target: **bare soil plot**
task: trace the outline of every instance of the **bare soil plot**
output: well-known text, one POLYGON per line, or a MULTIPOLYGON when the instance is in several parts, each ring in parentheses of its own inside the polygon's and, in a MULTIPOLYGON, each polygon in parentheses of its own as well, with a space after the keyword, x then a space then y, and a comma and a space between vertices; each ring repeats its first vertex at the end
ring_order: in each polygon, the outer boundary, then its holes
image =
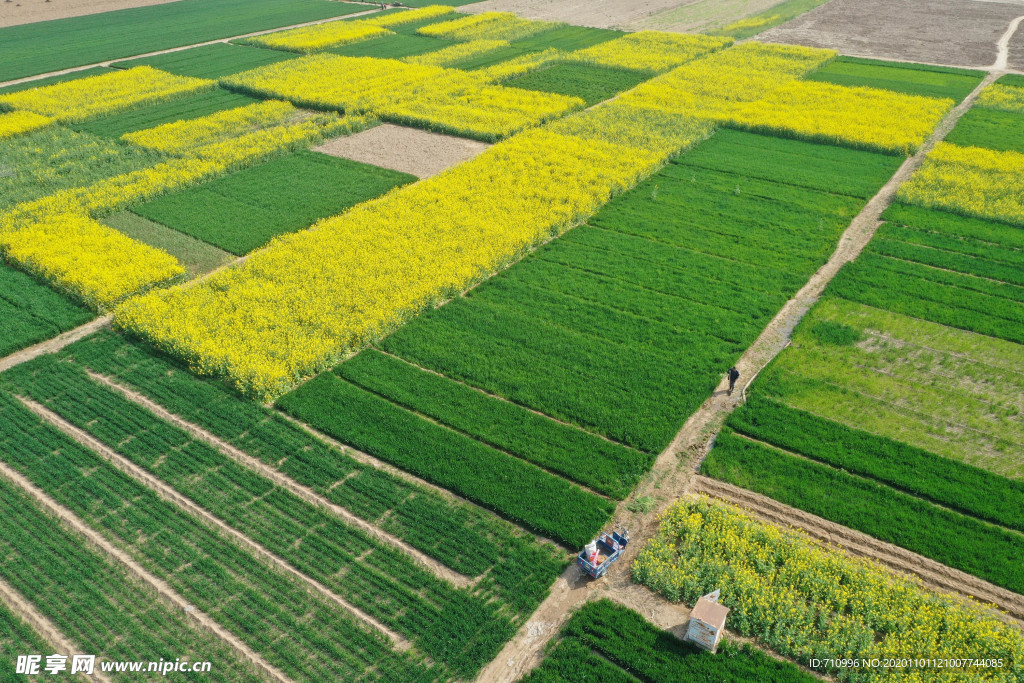
POLYGON ((4 3, 3 11, 0 15, 0 27, 11 26, 124 9, 169 3, 176 0, 20 0, 16 3, 4 3))
POLYGON ((780 0, 696 0, 630 23, 630 28, 680 32, 694 32, 720 28, 740 19, 766 11, 780 4, 780 0))
POLYGON ((996 45, 1013 19, 1024 14, 1024 5, 999 2, 981 2, 958 0, 904 0, 898 3, 887 0, 833 0, 792 21, 758 35, 759 40, 835 49, 850 55, 975 67, 988 67, 995 62, 997 55, 996 45))
POLYGON ((580 25, 603 28, 615 28, 624 27, 653 15, 687 5, 694 4, 696 0, 589 0, 487 0, 462 7, 460 11, 471 13, 478 13, 496 11, 509 11, 525 18, 560 21, 580 25))
MULTIPOLYGON (((1007 66, 1011 69, 1018 71, 1024 71, 1024 27, 1019 27, 1009 42, 1008 49, 1008 62, 1007 66)), ((1021 15, 1024 15, 1024 3, 1019 8, 1021 15)))
POLYGON ((485 143, 389 124, 384 124, 357 134, 332 140, 316 148, 320 152, 411 174, 421 178, 433 176, 451 167, 475 157, 491 146, 485 143))

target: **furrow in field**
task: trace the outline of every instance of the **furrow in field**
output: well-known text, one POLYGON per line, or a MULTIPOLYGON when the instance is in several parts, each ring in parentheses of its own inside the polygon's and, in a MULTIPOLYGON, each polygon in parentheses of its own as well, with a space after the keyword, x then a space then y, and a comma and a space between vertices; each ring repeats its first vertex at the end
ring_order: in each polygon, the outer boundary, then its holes
POLYGON ((176 426, 212 446, 228 457, 253 470, 301 498, 333 513, 346 523, 357 527, 369 535, 406 553, 440 578, 462 588, 474 586, 481 577, 471 578, 454 571, 398 538, 354 515, 344 508, 329 501, 314 491, 231 445, 202 428, 172 413, 139 392, 133 390, 104 375, 90 371, 85 371, 91 379, 115 391, 127 399, 144 408, 157 417, 176 426))
POLYGON ((391 640, 396 649, 403 651, 411 649, 412 645, 408 640, 339 596, 322 584, 297 570, 284 560, 224 522, 143 469, 119 454, 92 436, 68 422, 42 405, 24 397, 18 396, 19 401, 39 417, 83 446, 91 450, 123 472, 157 493, 159 497, 178 506, 185 511, 201 519, 272 565, 298 578, 310 588, 338 605, 369 626, 381 632, 391 640))
POLYGON ((279 683, 293 683, 284 673, 267 662, 243 642, 207 615, 194 607, 165 582, 153 575, 132 558, 82 521, 73 513, 58 503, 37 487, 27 478, 0 461, 0 474, 30 495, 44 508, 109 556, 124 566, 137 577, 154 589, 175 608, 189 613, 191 617, 234 649, 242 656, 279 683))

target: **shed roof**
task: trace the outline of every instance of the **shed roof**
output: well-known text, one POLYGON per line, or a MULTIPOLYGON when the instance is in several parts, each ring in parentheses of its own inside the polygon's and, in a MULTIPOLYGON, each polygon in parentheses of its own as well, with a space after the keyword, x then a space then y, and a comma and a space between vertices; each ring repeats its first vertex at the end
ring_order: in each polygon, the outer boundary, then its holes
POLYGON ((717 629, 724 628, 726 619, 729 609, 723 605, 702 597, 697 602, 691 614, 691 619, 696 619, 717 629))

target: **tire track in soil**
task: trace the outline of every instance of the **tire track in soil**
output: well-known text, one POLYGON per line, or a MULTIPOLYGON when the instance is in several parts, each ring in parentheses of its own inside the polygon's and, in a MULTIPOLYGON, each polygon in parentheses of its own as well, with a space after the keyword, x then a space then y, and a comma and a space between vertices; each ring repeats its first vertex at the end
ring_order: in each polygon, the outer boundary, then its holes
POLYGON ((285 674, 270 664, 233 634, 222 627, 210 617, 189 603, 164 581, 154 576, 130 556, 116 547, 105 537, 84 523, 72 512, 55 501, 25 477, 5 463, 0 462, 0 475, 16 485, 31 496, 47 511, 56 517, 68 527, 125 567, 135 576, 153 589, 174 608, 185 612, 201 626, 218 637, 271 679, 283 683, 293 683, 285 674))
MULTIPOLYGON (((81 648, 77 646, 60 631, 47 617, 37 610, 33 604, 0 578, 0 601, 4 604, 14 613, 23 619, 51 648, 51 652, 70 655, 81 652, 81 648)), ((96 669, 92 675, 103 683, 112 683, 110 678, 104 673, 96 669)), ((77 679, 84 679, 86 675, 76 676, 77 679)), ((43 654, 41 653, 25 653, 29 654, 43 654)))
POLYGON ((130 477, 157 494, 162 499, 175 505, 185 512, 203 521, 225 536, 231 539, 276 569, 292 576, 301 581, 310 589, 344 609, 357 619, 389 638, 395 648, 403 652, 412 649, 411 642, 336 594, 329 588, 298 570, 282 558, 251 539, 150 473, 114 451, 100 441, 33 400, 20 396, 15 396, 21 403, 39 417, 96 454, 130 477))
MULTIPOLYGON (((700 408, 689 417, 670 445, 660 454, 648 476, 617 509, 613 519, 615 528, 627 527, 631 533, 631 542, 616 565, 612 566, 602 581, 587 582, 574 563, 559 577, 547 598, 507 645, 476 679, 480 683, 513 683, 541 663, 545 647, 576 607, 609 591, 618 592, 631 590, 629 567, 638 552, 657 532, 657 516, 680 497, 689 493, 699 467, 711 443, 727 417, 739 404, 747 388, 760 371, 788 345, 794 328, 818 300, 826 287, 842 266, 856 258, 867 245, 881 224, 880 214, 891 204, 900 185, 911 177, 937 143, 943 140, 972 105, 982 90, 1003 74, 992 70, 963 101, 948 112, 918 151, 904 161, 887 183, 869 200, 843 233, 829 259, 783 307, 735 364, 742 377, 749 377, 735 398, 727 393, 727 382, 724 378, 700 408), (655 499, 655 510, 634 512, 629 509, 638 499, 647 497, 655 499)), ((944 591, 972 597, 985 589, 976 577, 969 577, 969 583, 959 583, 956 571, 930 561, 942 569, 933 575, 937 586, 943 576, 944 591)), ((891 556, 876 542, 863 546, 866 555, 882 562, 891 556)), ((998 588, 993 597, 1003 595, 1005 604, 1012 607, 1022 597, 998 588)))
POLYGON ((200 427, 169 411, 139 392, 133 390, 104 375, 86 370, 88 376, 94 381, 110 389, 164 421, 172 424, 211 446, 227 457, 267 478, 275 484, 310 503, 328 511, 348 524, 357 528, 372 537, 406 554, 436 576, 460 588, 473 587, 481 577, 471 578, 458 573, 400 539, 369 522, 357 517, 346 509, 333 503, 311 489, 297 482, 288 476, 200 427))

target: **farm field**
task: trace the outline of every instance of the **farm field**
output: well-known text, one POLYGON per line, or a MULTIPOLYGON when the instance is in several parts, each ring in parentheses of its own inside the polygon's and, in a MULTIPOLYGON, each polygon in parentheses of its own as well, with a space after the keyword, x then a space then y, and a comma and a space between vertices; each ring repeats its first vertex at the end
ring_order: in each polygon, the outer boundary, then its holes
MULTIPOLYGON (((211 660, 214 680, 426 682, 765 680, 883 681, 888 671, 843 668, 834 657, 964 659, 969 680, 1020 681, 1024 658, 1024 512, 1024 275, 1024 75, 1007 73, 1013 36, 988 40, 1006 8, 974 7, 956 50, 997 51, 997 62, 905 63, 759 38, 834 11, 844 0, 729 0, 713 11, 700 2, 593 3, 569 24, 562 3, 423 3, 394 8, 331 0, 183 1, 0 29, 0 72, 40 77, 0 89, 0 514, 0 680, 36 675, 26 654, 93 652, 111 680, 128 680, 114 661, 211 660), (717 656, 684 641, 692 605, 708 594, 731 611, 717 656), (630 541, 600 547, 593 581, 577 564, 579 549, 612 528, 630 541), (705 33, 652 31, 647 20, 698 17, 705 33)), ((958 672, 917 664, 907 680, 957 680, 958 672)), ((927 18, 917 48, 927 47, 942 13, 927 18)))

